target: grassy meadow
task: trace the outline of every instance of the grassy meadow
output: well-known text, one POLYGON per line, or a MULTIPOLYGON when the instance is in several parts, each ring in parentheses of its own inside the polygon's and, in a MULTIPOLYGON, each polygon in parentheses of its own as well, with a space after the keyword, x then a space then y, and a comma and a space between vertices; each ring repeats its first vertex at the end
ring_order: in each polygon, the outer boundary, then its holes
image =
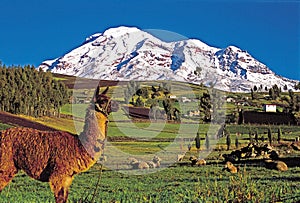
MULTIPOLYGON (((227 151, 226 138, 215 139, 212 135, 216 134, 219 126, 199 122, 199 118, 194 119, 187 117, 182 118, 181 122, 155 122, 135 120, 128 118, 124 111, 120 110, 109 115, 108 132, 108 144, 104 150, 108 158, 103 164, 103 168, 99 163, 94 166, 89 171, 76 175, 69 193, 69 202, 75 203, 92 202, 109 202, 124 203, 147 202, 151 203, 170 202, 185 202, 189 203, 208 202, 300 202, 300 162, 292 163, 287 172, 280 172, 275 170, 265 169, 263 160, 253 159, 237 164, 239 171, 236 175, 223 170, 224 166, 223 154, 227 154, 236 149, 235 141, 238 134, 239 148, 248 145, 250 141, 249 132, 258 132, 259 142, 267 144, 268 140, 267 132, 270 127, 274 141, 274 146, 278 145, 277 138, 277 132, 280 127, 282 131, 281 143, 290 143, 300 136, 300 126, 248 125, 241 125, 231 124, 227 125, 231 140, 230 149, 227 151), (162 167, 158 169, 152 169, 134 172, 128 162, 127 157, 141 157, 152 156, 157 153, 162 156, 162 167), (207 162, 207 166, 197 167, 190 166, 189 157, 193 155, 198 156, 204 156, 207 162), (201 139, 200 152, 196 149, 194 139, 198 131, 201 139), (208 152, 205 145, 206 132, 210 132, 210 150, 208 152), (183 161, 177 162, 176 155, 186 153, 183 161), (188 152, 188 144, 192 147, 188 152)), ((0 202, 51 203, 55 200, 48 184, 33 180, 20 171, 13 180, 2 192, 0 196, 0 202)), ((76 134, 80 133, 83 127, 86 108, 88 104, 84 102, 79 104, 66 104, 61 108, 62 118, 47 117, 35 118, 24 116, 22 117, 54 128, 76 134)), ((205 91, 202 87, 180 83, 172 85, 172 92, 179 97, 196 97, 205 91)), ((124 104, 124 90, 127 86, 123 84, 117 87, 110 88, 109 93, 116 100, 124 104)), ((91 98, 93 94, 93 87, 86 87, 84 80, 80 85, 81 89, 74 90, 74 95, 84 98, 91 98)), ((287 147, 281 147, 285 159, 300 161, 300 151, 291 149, 287 154, 287 147)), ((181 108, 185 111, 191 110, 199 104, 181 103, 181 108)), ((235 112, 237 107, 229 102, 226 106, 227 113, 235 112)), ((72 86, 74 78, 63 78, 57 77, 72 86)), ((0 131, 11 126, 0 123, 0 131)), ((234 96, 242 97, 250 96, 246 94, 234 96)), ((245 107, 246 109, 257 108, 259 104, 255 107, 245 107)), ((143 85, 151 85, 150 82, 143 85)))
MULTIPOLYGON (((159 170, 150 169, 142 172, 138 176, 128 172, 130 166, 116 170, 112 170, 104 164, 99 187, 96 187, 100 174, 100 165, 96 164, 92 169, 76 176, 70 190, 69 198, 69 202, 126 202, 130 203, 135 202, 293 202, 300 201, 300 163, 292 167, 286 172, 280 172, 260 166, 260 161, 256 164, 247 163, 239 164, 240 172, 237 174, 231 174, 222 170, 224 163, 219 157, 221 153, 228 153, 231 151, 226 151, 226 142, 225 138, 221 138, 218 142, 216 147, 207 158, 207 165, 202 167, 193 167, 189 165, 188 157, 191 155, 197 155, 197 150, 195 149, 194 142, 190 140, 192 144, 192 150, 187 153, 182 163, 174 163, 159 170)), ((175 123, 166 123, 161 131, 160 124, 154 125, 149 129, 149 123, 132 123, 131 132, 142 129, 144 133, 139 135, 141 139, 133 140, 125 140, 119 139, 125 136, 122 131, 129 123, 124 123, 110 122, 109 126, 108 137, 117 139, 114 141, 110 141, 111 146, 132 156, 144 154, 155 153, 168 146, 176 137, 179 131, 180 125, 175 123), (159 133, 154 137, 148 137, 154 131, 157 126, 159 133), (147 127, 150 133, 147 133, 147 127)), ((55 202, 48 184, 33 180, 21 171, 14 179, 2 192, 0 198, 0 202, 55 202)), ((241 144, 245 145, 249 142, 247 133, 249 128, 256 128, 260 134, 264 134, 268 126, 245 126, 228 125, 233 140, 236 132, 242 133, 240 140, 241 144)), ((281 126, 283 133, 283 140, 293 139, 299 135, 299 127, 293 126, 281 126)), ((185 125, 181 130, 181 134, 191 139, 192 135, 188 135, 189 131, 197 126, 194 123, 185 125)), ((56 126, 56 124, 65 120, 54 120, 43 121, 51 126, 56 126)), ((210 126, 206 124, 201 124, 200 128, 205 132, 210 126)), ((1 124, 0 127, 4 129, 10 126, 1 124)), ((272 126, 275 134, 277 126, 272 126)), ((205 147, 203 145, 200 150, 205 151, 205 147)), ((126 160, 121 163, 126 165, 126 160)), ((65 127, 67 131, 71 127, 65 127)), ((136 138, 137 134, 131 136, 136 138)), ((71 119, 66 123, 71 123, 71 119)), ((236 149, 233 144, 232 149, 236 149)), ((131 135, 126 134, 127 137, 131 135)))
MULTIPOLYGON (((300 167, 291 168, 288 172, 284 173, 273 171, 260 167, 245 166, 241 165, 241 170, 237 175, 232 175, 227 172, 222 170, 223 165, 214 164, 203 167, 177 166, 167 168, 154 173, 149 173, 142 175, 128 175, 119 171, 104 170, 100 176, 100 166, 96 165, 90 170, 75 177, 69 193, 69 202, 104 202, 126 202, 130 203, 139 202, 226 202, 296 202, 300 200, 300 167), (100 186, 96 189, 97 181, 100 177, 100 186)), ((43 202, 54 202, 54 199, 47 183, 39 182, 31 179, 23 173, 19 173, 11 184, 2 191, 0 198, 0 202, 22 202, 26 203, 43 202)))

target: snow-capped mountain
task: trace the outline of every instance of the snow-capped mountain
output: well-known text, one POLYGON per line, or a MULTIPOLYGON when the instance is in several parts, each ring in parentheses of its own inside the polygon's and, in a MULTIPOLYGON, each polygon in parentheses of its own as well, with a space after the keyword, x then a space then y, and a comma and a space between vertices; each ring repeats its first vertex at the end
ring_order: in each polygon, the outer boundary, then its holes
POLYGON ((95 34, 87 38, 83 44, 61 57, 51 60, 45 61, 38 67, 51 72, 88 78, 110 80, 172 80, 183 81, 191 83, 205 84, 214 83, 216 88, 222 89, 228 91, 248 91, 255 85, 260 85, 270 87, 275 84, 293 89, 295 81, 284 78, 277 75, 266 66, 254 58, 248 53, 234 46, 230 46, 223 49, 212 47, 196 39, 190 39, 173 42, 165 42, 155 37, 147 32, 134 27, 122 27, 111 28, 102 33, 95 34))

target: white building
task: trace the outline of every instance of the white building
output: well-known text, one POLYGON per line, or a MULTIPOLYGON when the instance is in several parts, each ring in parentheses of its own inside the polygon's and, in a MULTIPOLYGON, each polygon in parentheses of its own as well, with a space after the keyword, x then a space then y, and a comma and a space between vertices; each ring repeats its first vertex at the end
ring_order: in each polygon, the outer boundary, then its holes
POLYGON ((183 97, 181 98, 183 103, 190 102, 192 101, 186 97, 183 97))
POLYGON ((266 112, 276 112, 277 110, 277 106, 274 104, 266 104, 263 106, 263 110, 266 112))

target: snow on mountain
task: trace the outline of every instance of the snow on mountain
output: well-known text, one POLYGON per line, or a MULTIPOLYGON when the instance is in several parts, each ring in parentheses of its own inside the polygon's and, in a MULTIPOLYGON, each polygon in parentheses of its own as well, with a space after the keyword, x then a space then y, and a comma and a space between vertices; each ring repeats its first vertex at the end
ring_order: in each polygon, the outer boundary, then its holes
POLYGON ((274 84, 282 87, 285 85, 291 90, 296 82, 291 80, 278 76, 265 65, 254 58, 248 53, 235 46, 230 46, 223 49, 212 47, 196 39, 190 39, 173 42, 165 42, 144 31, 134 27, 122 27, 111 28, 102 33, 97 33, 87 38, 83 44, 57 59, 44 61, 39 67, 46 71, 47 70, 57 73, 95 79, 114 80, 174 80, 200 84, 201 83, 205 84, 214 83, 215 87, 227 91, 249 91, 254 85, 258 86, 260 85, 270 87, 274 84))

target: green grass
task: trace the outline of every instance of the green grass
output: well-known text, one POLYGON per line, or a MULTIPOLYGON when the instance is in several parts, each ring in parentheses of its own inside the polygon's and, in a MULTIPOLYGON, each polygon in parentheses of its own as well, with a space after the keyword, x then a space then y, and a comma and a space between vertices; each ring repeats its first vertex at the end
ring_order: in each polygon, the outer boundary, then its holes
POLYGON ((40 123, 58 130, 66 131, 75 134, 79 134, 82 130, 84 124, 83 121, 80 121, 74 120, 70 118, 61 118, 47 117, 43 117, 35 118, 22 115, 21 117, 31 120, 35 122, 40 123))
MULTIPOLYGON (((100 187, 95 198, 97 202, 221 202, 228 202, 232 201, 247 202, 293 202, 300 201, 300 167, 293 167, 283 173, 249 165, 240 165, 241 172, 236 175, 232 175, 222 170, 224 164, 216 158, 222 153, 231 153, 224 150, 226 142, 225 138, 221 138, 218 142, 217 150, 210 153, 207 159, 209 165, 202 167, 181 166, 170 167, 150 174, 146 171, 144 175, 130 175, 126 172, 130 167, 125 159, 113 157, 115 164, 124 164, 119 166, 120 171, 112 171, 107 169, 103 172, 100 187)), ((141 123, 115 122, 111 121, 108 127, 108 137, 129 137, 136 138, 136 141, 124 141, 110 142, 108 149, 119 150, 132 156, 149 155, 157 153, 168 147, 177 138, 189 138, 185 145, 189 142, 193 144, 192 151, 188 152, 184 160, 186 163, 190 155, 196 154, 193 137, 195 132, 200 129, 202 150, 204 150, 204 135, 207 130, 214 127, 207 124, 184 123, 180 124, 172 123, 159 124, 146 122, 141 123)), ((15 178, 1 193, 0 202, 26 202, 30 203, 41 202, 55 202, 48 184, 33 180, 21 172, 15 178)), ((90 171, 77 175, 70 191, 69 202, 83 202, 84 199, 91 200, 99 174, 99 166, 95 165, 90 171)), ((269 126, 227 125, 231 133, 232 149, 234 148, 235 133, 242 133, 239 141, 243 144, 249 143, 248 136, 249 129, 257 129, 262 136, 269 126)), ((65 130, 72 129, 72 119, 55 119, 45 118, 39 122, 65 130)), ((300 126, 280 126, 283 133, 283 139, 291 139, 299 135, 300 126)), ((276 136, 278 126, 271 126, 274 136, 276 136)), ((6 129, 8 125, 0 124, 0 129, 6 129)), ((162 164, 171 164, 163 159, 162 164)), ((117 113, 115 117, 120 118, 117 113)), ((84 124, 80 121, 79 125, 84 124)))
POLYGON ((263 136, 266 140, 267 138, 268 127, 269 128, 271 128, 272 134, 274 138, 277 138, 277 132, 279 128, 281 128, 283 135, 283 139, 286 139, 291 141, 296 139, 295 138, 300 136, 300 126, 296 126, 280 125, 279 126, 275 125, 227 125, 228 127, 228 129, 232 135, 236 135, 234 134, 239 133, 244 137, 250 138, 249 137, 249 131, 251 131, 254 133, 256 130, 258 133, 260 138, 263 136))
POLYGON ((0 130, 3 130, 8 128, 11 127, 10 125, 6 124, 0 123, 0 130))
POLYGON ((181 123, 183 124, 175 123, 143 123, 121 122, 110 122, 108 130, 108 136, 125 136, 137 138, 143 138, 147 139, 152 138, 161 139, 165 138, 166 139, 174 139, 175 137, 184 138, 191 138, 195 136, 197 131, 200 125, 200 131, 203 137, 206 131, 208 130, 209 126, 208 124, 189 124, 181 123))
POLYGON ((166 147, 171 143, 167 142, 141 142, 143 141, 137 142, 128 142, 125 141, 121 142, 111 142, 111 146, 120 150, 124 153, 127 153, 131 155, 137 155, 154 154, 161 151, 161 150, 166 147))
POLYGON ((88 105, 89 104, 67 104, 61 107, 61 113, 64 114, 68 115, 72 115, 75 116, 73 117, 84 118, 86 113, 86 109, 88 105))
MULTIPOLYGON (((100 185, 94 198, 96 202, 126 202, 130 203, 141 202, 239 202, 295 202, 300 200, 300 167, 291 168, 288 172, 282 173, 275 171, 271 171, 261 167, 241 166, 241 171, 237 175, 232 175, 225 171, 222 171, 223 166, 216 164, 203 167, 194 167, 188 166, 167 168, 154 173, 147 173, 143 175, 130 175, 115 171, 104 171, 102 174, 100 185)), ((12 183, 2 191, 0 198, 0 202, 22 202, 29 203, 42 202, 54 202, 54 199, 47 183, 43 183, 35 181, 21 173, 17 175, 12 183)), ((92 200, 99 174, 99 166, 95 166, 89 171, 78 175, 73 182, 69 195, 69 202, 83 202, 86 198, 87 202, 92 200)))

